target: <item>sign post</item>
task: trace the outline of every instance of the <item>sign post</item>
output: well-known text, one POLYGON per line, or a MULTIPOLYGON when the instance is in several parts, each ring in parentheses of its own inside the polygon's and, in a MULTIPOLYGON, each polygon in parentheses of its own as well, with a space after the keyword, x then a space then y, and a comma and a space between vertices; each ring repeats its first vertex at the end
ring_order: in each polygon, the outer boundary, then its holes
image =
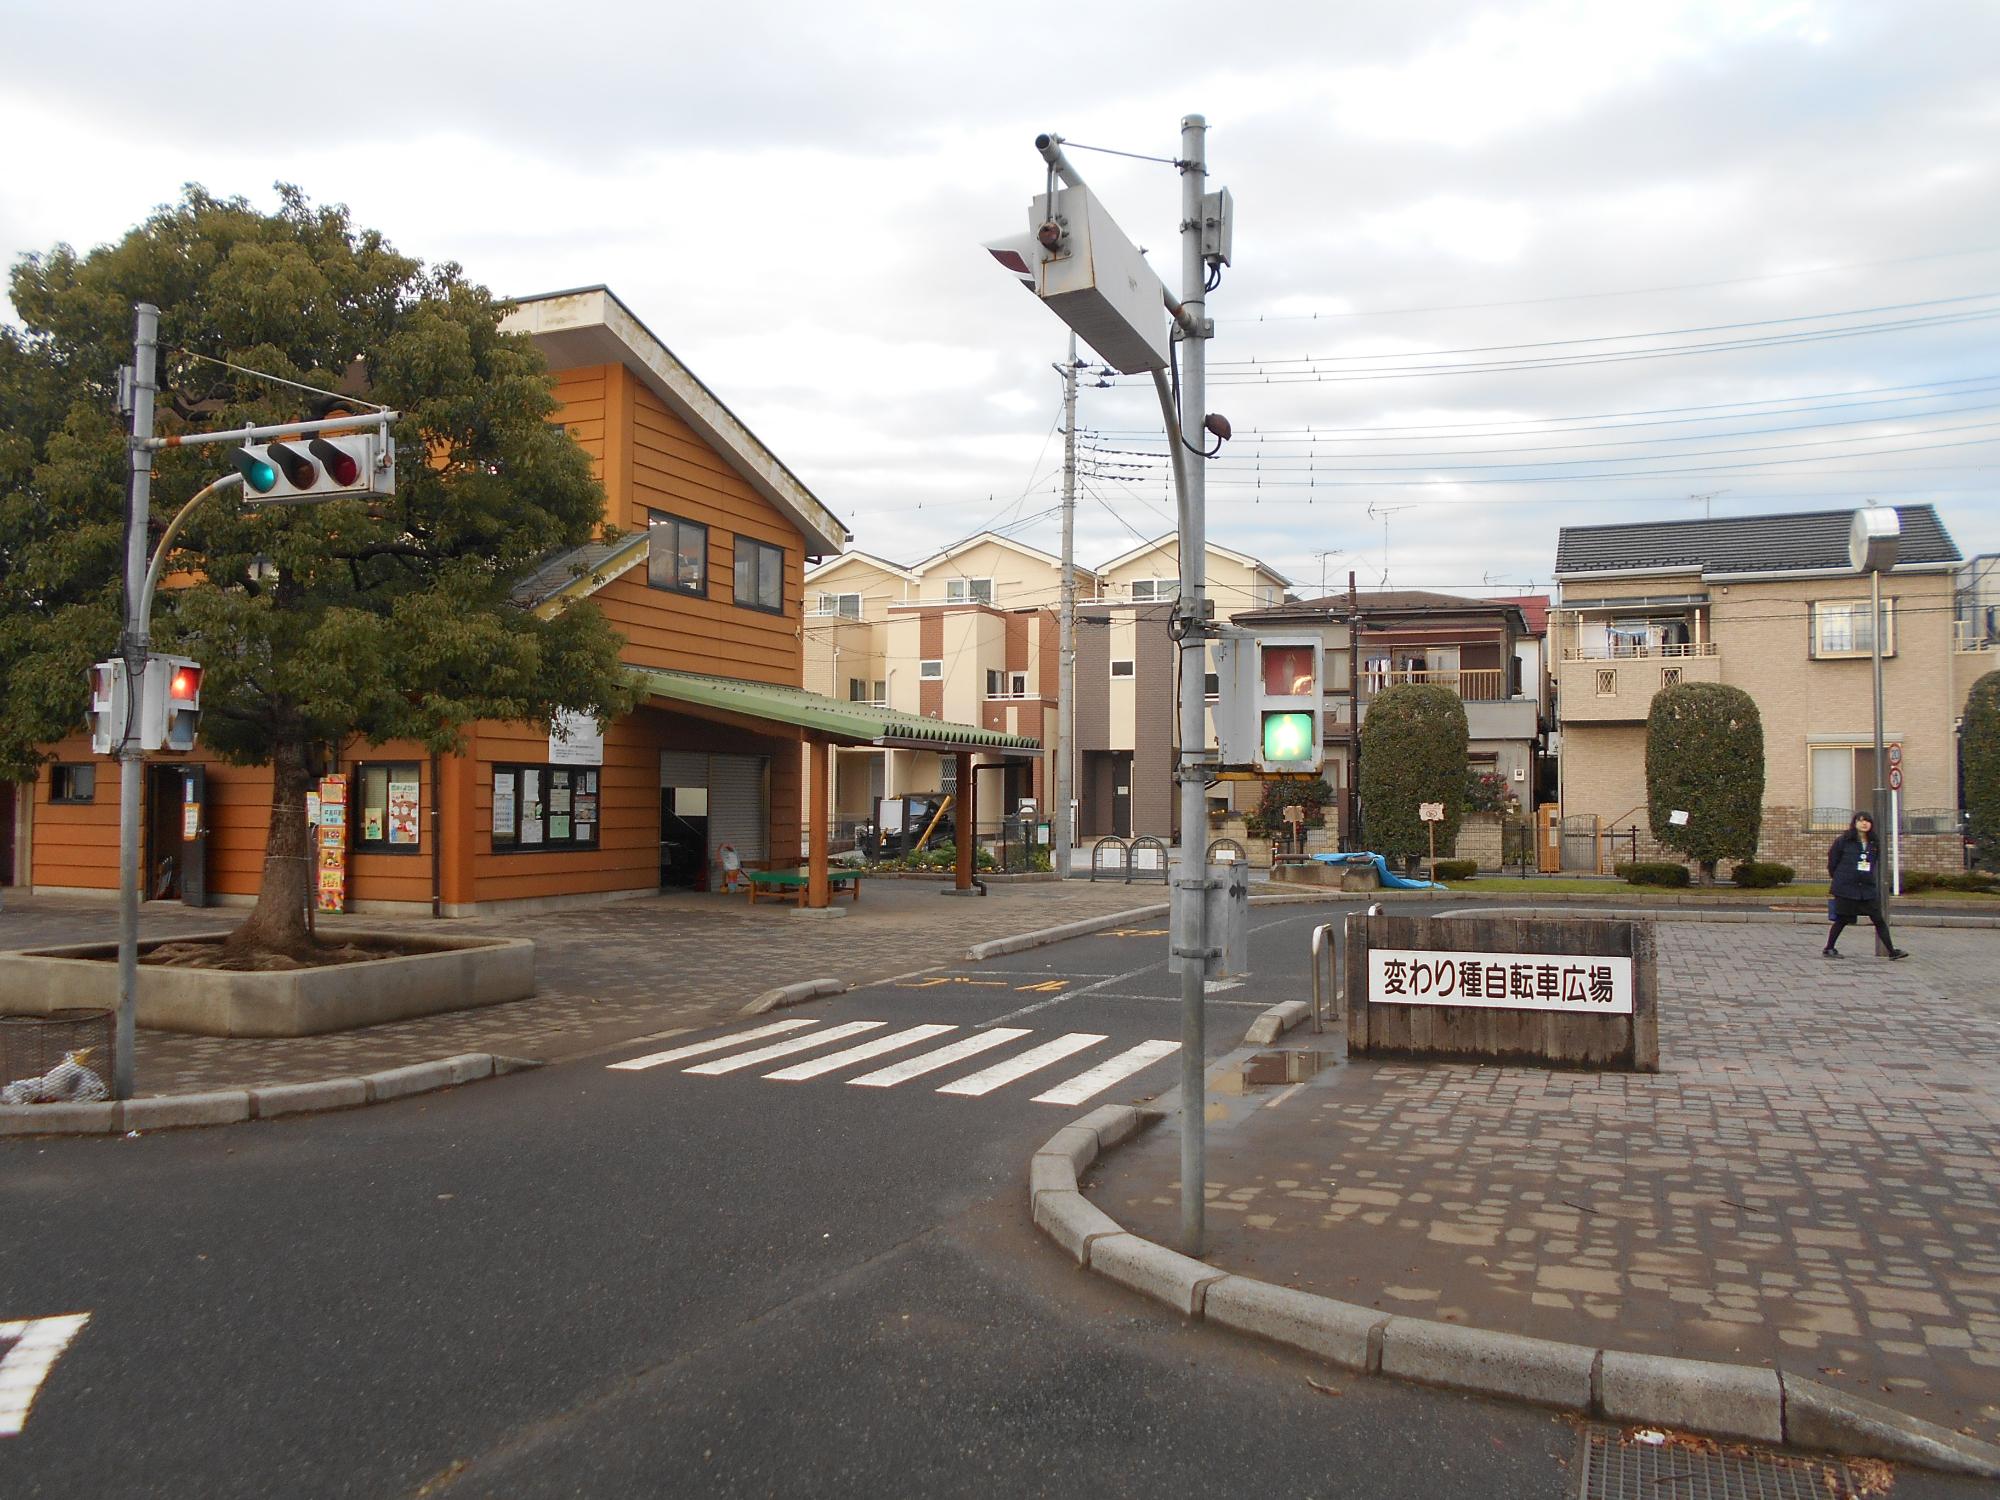
POLYGON ((1427 878, 1435 885, 1435 872, 1436 856, 1435 841, 1436 825, 1444 819, 1444 808, 1442 803, 1431 802, 1419 804, 1419 819, 1425 823, 1429 842, 1429 859, 1427 878))

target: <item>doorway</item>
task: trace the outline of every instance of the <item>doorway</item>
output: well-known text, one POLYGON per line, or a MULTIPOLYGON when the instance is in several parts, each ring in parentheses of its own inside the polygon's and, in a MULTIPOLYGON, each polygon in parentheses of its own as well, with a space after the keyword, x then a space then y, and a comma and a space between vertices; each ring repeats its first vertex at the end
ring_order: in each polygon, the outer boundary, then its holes
POLYGON ((708 790, 705 784, 692 786, 663 785, 661 795, 661 865, 660 880, 662 888, 705 889, 707 880, 708 816, 708 790))
POLYGON ((11 886, 16 882, 15 862, 16 854, 17 783, 10 781, 0 781, 0 885, 11 886))
POLYGON ((145 792, 145 876, 142 899, 178 901, 197 908, 207 906, 208 811, 204 765, 153 765, 146 768, 145 792))

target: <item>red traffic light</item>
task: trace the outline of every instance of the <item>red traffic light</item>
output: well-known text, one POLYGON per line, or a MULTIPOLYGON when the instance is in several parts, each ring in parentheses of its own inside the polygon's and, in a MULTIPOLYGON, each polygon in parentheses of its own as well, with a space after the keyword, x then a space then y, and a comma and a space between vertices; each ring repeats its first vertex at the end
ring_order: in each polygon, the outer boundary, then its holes
POLYGON ((202 669, 195 665, 183 665, 176 668, 172 674, 169 687, 170 698, 175 701, 191 701, 198 697, 202 673, 202 669))
POLYGON ((265 451, 270 462, 281 469, 287 482, 296 489, 309 489, 317 482, 318 468, 306 455, 281 443, 270 443, 265 451))
POLYGON ((361 472, 360 464, 352 454, 323 438, 314 437, 309 445, 309 451, 320 463, 335 483, 343 487, 352 486, 358 482, 361 472))

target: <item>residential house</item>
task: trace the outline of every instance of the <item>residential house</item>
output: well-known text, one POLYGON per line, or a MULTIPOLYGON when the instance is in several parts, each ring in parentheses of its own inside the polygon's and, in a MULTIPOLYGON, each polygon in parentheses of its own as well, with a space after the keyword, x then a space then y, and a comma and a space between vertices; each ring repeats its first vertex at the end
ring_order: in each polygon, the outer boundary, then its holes
MULTIPOLYGON (((1566 865, 1596 867, 1617 850, 1666 859, 1649 834, 1645 772, 1646 722, 1655 693, 1682 682, 1720 682, 1740 687, 1757 703, 1763 724, 1765 791, 1760 855, 1816 875, 1827 844, 1874 787, 1871 582, 1853 571, 1848 559, 1849 510, 1563 528, 1555 564, 1560 593, 1551 626, 1562 742, 1560 774, 1566 865)), ((1902 530, 1898 564, 1884 579, 1884 738, 1900 761, 1905 860, 1939 869, 1958 868, 1956 725, 1966 685, 1954 666, 1954 585, 1962 559, 1931 505, 1897 506, 1902 530)))

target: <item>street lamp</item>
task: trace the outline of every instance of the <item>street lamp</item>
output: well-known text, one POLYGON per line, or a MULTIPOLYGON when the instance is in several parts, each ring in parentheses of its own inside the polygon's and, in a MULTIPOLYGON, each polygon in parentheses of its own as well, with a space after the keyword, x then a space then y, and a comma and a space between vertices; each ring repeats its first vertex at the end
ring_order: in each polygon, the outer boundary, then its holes
MULTIPOLYGON (((1885 851, 1895 832, 1889 820, 1889 794, 1885 784, 1883 633, 1881 575, 1894 567, 1899 552, 1900 520, 1894 507, 1874 506, 1857 510, 1852 517, 1849 540, 1850 561, 1855 570, 1869 575, 1871 582, 1871 647, 1873 674, 1874 783, 1871 806, 1878 838, 1885 851)), ((1889 897, 1888 881, 1878 878, 1878 904, 1886 928, 1889 897)), ((1878 953, 1886 950, 1879 932, 1876 939, 1878 953)))

